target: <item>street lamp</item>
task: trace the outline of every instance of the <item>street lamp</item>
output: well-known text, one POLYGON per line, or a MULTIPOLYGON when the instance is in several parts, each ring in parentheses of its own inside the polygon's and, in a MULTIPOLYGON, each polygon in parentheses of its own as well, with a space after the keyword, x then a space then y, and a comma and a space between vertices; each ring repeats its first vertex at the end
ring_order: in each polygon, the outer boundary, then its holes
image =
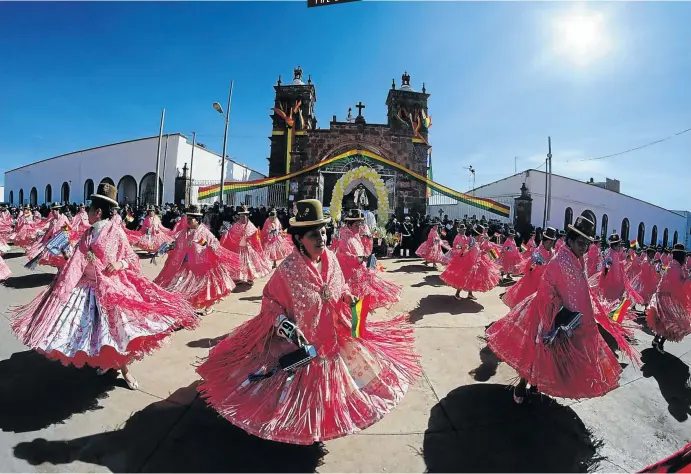
POLYGON ((471 173, 472 177, 472 189, 471 187, 472 194, 474 197, 475 181, 475 169, 474 169, 471 164, 469 167, 464 167, 464 169, 466 169, 471 173))
POLYGON ((231 81, 228 100, 228 104, 226 108, 225 115, 221 103, 215 102, 212 104, 213 108, 225 118, 225 126, 223 142, 223 146, 221 164, 220 200, 222 206, 224 203, 224 192, 225 170, 226 152, 229 118, 232 96, 234 81, 231 81))

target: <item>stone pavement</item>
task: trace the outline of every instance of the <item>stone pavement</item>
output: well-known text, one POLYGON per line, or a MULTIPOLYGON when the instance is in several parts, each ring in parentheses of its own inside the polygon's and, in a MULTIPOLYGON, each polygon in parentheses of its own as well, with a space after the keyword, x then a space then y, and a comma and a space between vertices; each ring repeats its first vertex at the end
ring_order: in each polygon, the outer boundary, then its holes
MULTIPOLYGON (((691 360, 691 341, 670 345, 665 357, 648 349, 652 337, 640 331, 637 336, 643 357, 642 369, 627 365, 619 388, 602 398, 578 402, 539 397, 521 406, 514 405, 508 386, 516 374, 485 349, 481 337, 486 326, 507 313, 498 296, 506 289, 500 288, 478 296, 478 302, 454 300, 454 290, 441 284, 439 273, 415 260, 383 260, 389 278, 405 287, 402 300, 390 313, 409 312, 416 327, 416 339, 425 374, 390 415, 360 434, 308 447, 272 443, 249 436, 221 418, 196 396, 194 364, 225 334, 258 312, 263 284, 242 288, 217 306, 196 331, 178 331, 167 347, 131 367, 142 390, 131 392, 120 378, 96 375, 94 369, 65 368, 30 351, 17 342, 8 329, 7 307, 28 302, 53 278, 51 268, 29 273, 22 267, 26 260, 21 250, 4 256, 14 274, 0 289, 0 421, 0 471, 77 472, 140 471, 197 472, 333 472, 584 471, 633 472, 681 448, 691 437, 691 398, 685 386, 691 360)), ((153 278, 161 268, 142 260, 146 274, 153 278)))

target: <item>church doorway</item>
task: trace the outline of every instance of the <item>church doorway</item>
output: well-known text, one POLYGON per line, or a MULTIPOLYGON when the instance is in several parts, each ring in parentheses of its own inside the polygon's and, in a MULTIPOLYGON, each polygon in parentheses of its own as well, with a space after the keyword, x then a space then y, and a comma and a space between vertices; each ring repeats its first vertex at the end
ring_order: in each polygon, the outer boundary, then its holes
POLYGON ((376 216, 380 225, 384 225, 388 219, 390 211, 389 196, 389 190, 379 173, 374 169, 368 166, 362 166, 348 170, 339 177, 331 189, 331 198, 329 204, 331 215, 336 221, 340 220, 342 210, 356 208, 373 212, 376 216))

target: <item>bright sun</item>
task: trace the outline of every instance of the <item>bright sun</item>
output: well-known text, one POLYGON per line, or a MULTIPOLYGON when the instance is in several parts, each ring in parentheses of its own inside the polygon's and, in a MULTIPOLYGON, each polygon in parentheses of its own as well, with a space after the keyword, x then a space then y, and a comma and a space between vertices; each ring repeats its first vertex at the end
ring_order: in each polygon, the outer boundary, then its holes
POLYGON ((579 10, 556 20, 555 25, 555 52, 583 67, 596 59, 605 55, 609 51, 610 43, 605 31, 604 17, 601 13, 589 11, 579 10))

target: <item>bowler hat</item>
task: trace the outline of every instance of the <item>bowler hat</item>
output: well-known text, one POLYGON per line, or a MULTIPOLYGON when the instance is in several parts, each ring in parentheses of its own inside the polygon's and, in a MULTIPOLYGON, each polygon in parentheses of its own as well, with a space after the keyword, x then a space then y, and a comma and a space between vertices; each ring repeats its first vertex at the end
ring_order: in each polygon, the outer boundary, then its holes
POLYGON ((542 238, 554 241, 555 239, 556 241, 557 233, 556 229, 552 227, 547 227, 542 233, 542 238))
POLYGON ((51 205, 51 209, 59 209, 63 208, 63 205, 57 202, 55 202, 51 205))
POLYGON ((103 200, 112 204, 117 205, 117 188, 113 185, 107 182, 100 182, 95 193, 90 196, 92 200, 95 198, 103 200))
POLYGON ((620 234, 614 233, 608 238, 608 243, 611 245, 613 245, 621 243, 621 239, 619 235, 620 234))
POLYGON ((359 209, 350 209, 347 215, 344 220, 347 221, 360 221, 365 219, 364 216, 363 212, 359 209))
POLYGON ((595 229, 595 224, 590 220, 582 216, 578 216, 574 224, 569 224, 568 229, 584 237, 590 241, 594 241, 595 229))
POLYGON ((237 213, 241 215, 247 215, 250 213, 247 207, 243 205, 237 213))
POLYGON ((484 226, 480 224, 475 224, 472 229, 477 235, 482 235, 485 230, 486 230, 484 226))
POLYGON ((199 206, 197 205, 191 205, 186 209, 185 214, 187 216, 195 217, 199 217, 203 215, 199 206))
POLYGON ((672 252, 685 252, 685 247, 683 244, 679 243, 675 244, 672 250, 672 252))
POLYGON ((289 221, 290 227, 307 227, 320 225, 328 223, 331 219, 330 217, 325 217, 323 211, 322 205, 320 201, 315 199, 300 200, 296 203, 297 211, 296 216, 291 218, 289 221))

